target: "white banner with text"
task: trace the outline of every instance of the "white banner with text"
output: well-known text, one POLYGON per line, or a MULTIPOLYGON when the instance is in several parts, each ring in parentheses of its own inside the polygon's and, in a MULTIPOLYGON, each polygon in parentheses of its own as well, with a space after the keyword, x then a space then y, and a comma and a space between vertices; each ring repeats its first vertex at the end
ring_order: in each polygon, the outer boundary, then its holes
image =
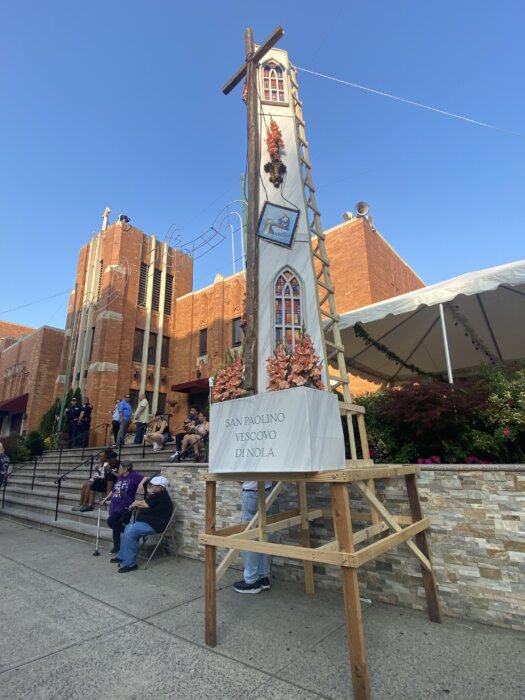
POLYGON ((209 471, 214 473, 259 472, 310 472, 345 468, 345 451, 342 427, 337 397, 333 393, 303 387, 300 387, 212 404, 210 416, 209 471))

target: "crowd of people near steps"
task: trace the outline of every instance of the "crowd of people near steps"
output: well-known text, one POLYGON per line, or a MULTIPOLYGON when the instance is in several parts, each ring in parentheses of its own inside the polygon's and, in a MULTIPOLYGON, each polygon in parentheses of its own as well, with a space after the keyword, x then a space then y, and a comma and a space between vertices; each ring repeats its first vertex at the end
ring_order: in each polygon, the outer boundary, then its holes
MULTIPOLYGON (((111 426, 113 441, 112 448, 118 448, 125 443, 128 433, 133 433, 133 444, 150 446, 156 452, 163 450, 167 443, 175 441, 175 453, 169 458, 173 462, 179 462, 190 456, 195 456, 195 461, 206 462, 206 444, 209 431, 208 415, 197 406, 192 407, 180 431, 173 437, 170 430, 168 417, 158 410, 154 417, 150 419, 150 407, 145 393, 140 393, 135 411, 132 407, 130 394, 126 394, 123 398, 116 401, 111 416, 111 426)), ((69 448, 88 447, 89 437, 93 407, 88 398, 79 406, 77 398, 73 398, 64 412, 66 431, 64 446, 69 448)), ((89 506, 90 502, 82 505, 89 506)))
MULTIPOLYGON (((102 494, 99 504, 99 519, 102 507, 108 507, 107 525, 112 531, 111 563, 118 563, 118 573, 127 573, 138 569, 137 559, 140 540, 156 533, 163 533, 170 521, 174 507, 169 491, 170 484, 167 478, 158 474, 149 478, 134 470, 132 462, 119 460, 116 453, 108 447, 100 454, 100 461, 92 478, 82 484, 79 506, 72 509, 83 513, 92 511, 96 493, 102 494)), ((256 594, 271 588, 271 556, 250 552, 244 552, 244 577, 232 585, 235 591, 242 594, 256 594)), ((249 522, 258 512, 257 481, 243 481, 242 486, 242 522, 249 522)), ((271 481, 265 481, 265 495, 269 496, 273 485, 271 481)), ((268 507, 267 514, 271 515, 279 511, 274 503, 268 507)), ((184 442, 185 433, 181 438, 181 447, 184 442)))
MULTIPOLYGON (((118 573, 125 573, 138 569, 137 558, 140 539, 165 530, 171 518, 174 506, 169 493, 169 482, 167 478, 158 474, 149 478, 134 470, 132 462, 119 460, 117 453, 110 447, 101 452, 99 461, 91 478, 83 482, 78 505, 72 509, 83 513, 93 511, 96 495, 100 493, 99 518, 102 507, 108 507, 107 525, 112 531, 111 562, 118 564, 118 573)), ((163 414, 157 414, 153 420, 149 420, 149 405, 145 395, 141 394, 136 408, 133 413, 127 394, 122 400, 116 402, 113 423, 114 448, 122 443, 132 419, 135 426, 135 436, 134 443, 151 445, 154 451, 162 449, 169 434, 168 422, 163 414)), ((192 448, 198 461, 205 457, 204 444, 209 432, 209 422, 205 412, 195 406, 190 409, 181 429, 175 436, 176 451, 170 456, 170 462, 180 462, 192 448)), ((233 584, 234 591, 243 594, 255 594, 271 589, 271 556, 250 552, 243 552, 244 565, 243 578, 233 584)), ((243 481, 242 485, 242 522, 250 522, 258 511, 257 481, 243 481)), ((272 488, 272 481, 265 481, 265 493, 268 498, 272 488)), ((268 515, 276 513, 278 509, 275 503, 266 510, 268 515)))

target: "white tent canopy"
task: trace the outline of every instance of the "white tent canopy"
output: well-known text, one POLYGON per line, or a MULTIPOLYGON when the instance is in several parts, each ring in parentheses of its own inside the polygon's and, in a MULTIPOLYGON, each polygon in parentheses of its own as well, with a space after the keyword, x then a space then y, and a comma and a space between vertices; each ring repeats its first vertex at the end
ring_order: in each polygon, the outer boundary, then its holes
POLYGON ((471 373, 484 362, 511 362, 525 358, 525 260, 470 273, 355 310, 341 316, 340 327, 349 371, 375 381, 401 382, 420 377, 420 372, 440 375, 444 378, 455 376, 471 373))

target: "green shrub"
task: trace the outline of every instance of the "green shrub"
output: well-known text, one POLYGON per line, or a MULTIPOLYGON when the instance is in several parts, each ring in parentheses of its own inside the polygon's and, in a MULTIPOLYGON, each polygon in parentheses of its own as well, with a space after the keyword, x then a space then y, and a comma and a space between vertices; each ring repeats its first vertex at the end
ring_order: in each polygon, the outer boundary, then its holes
POLYGON ((55 421, 56 417, 59 413, 60 409, 60 402, 57 398, 49 409, 42 417, 40 422, 39 431, 43 438, 45 438, 53 434, 55 430, 55 421))
POLYGON ((488 461, 506 463, 525 461, 525 368, 521 366, 511 368, 485 366, 476 378, 456 381, 453 385, 439 381, 416 382, 393 388, 386 388, 356 400, 366 408, 366 422, 371 454, 377 463, 400 463, 412 461, 438 461, 451 463, 488 461))
POLYGON ((13 434, 2 438, 2 443, 7 454, 12 464, 23 462, 28 460, 30 456, 30 452, 24 445, 24 439, 19 435, 13 434))
POLYGON ((56 443, 56 435, 52 435, 47 437, 43 439, 44 449, 49 450, 51 450, 55 449, 56 443))
POLYGON ((30 432, 25 441, 25 446, 29 451, 31 457, 40 456, 43 454, 44 448, 44 442, 42 437, 39 432, 35 431, 30 432))

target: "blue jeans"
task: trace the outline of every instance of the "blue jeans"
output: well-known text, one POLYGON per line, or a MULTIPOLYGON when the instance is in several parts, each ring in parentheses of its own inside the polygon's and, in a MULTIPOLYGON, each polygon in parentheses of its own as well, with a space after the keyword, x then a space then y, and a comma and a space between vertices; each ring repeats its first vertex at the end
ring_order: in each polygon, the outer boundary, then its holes
POLYGON ((132 566, 136 564, 139 542, 141 538, 155 533, 155 530, 148 523, 140 522, 131 523, 127 525, 121 538, 119 556, 124 566, 132 566))
POLYGON ((136 424, 136 429, 134 441, 134 444, 142 444, 147 427, 148 423, 138 422, 136 424))
MULTIPOLYGON (((243 552, 244 570, 244 579, 246 583, 253 583, 262 578, 270 576, 271 560, 271 556, 252 552, 243 552)), ((249 522, 258 511, 258 494, 254 491, 243 491, 242 496, 242 522, 249 522)), ((273 514, 279 511, 275 503, 267 512, 267 514, 273 514)), ((267 497, 270 492, 269 490, 265 492, 267 497)))
POLYGON ((122 418, 120 421, 120 425, 118 434, 117 439, 117 445, 123 444, 127 433, 128 427, 130 423, 130 420, 122 418))

